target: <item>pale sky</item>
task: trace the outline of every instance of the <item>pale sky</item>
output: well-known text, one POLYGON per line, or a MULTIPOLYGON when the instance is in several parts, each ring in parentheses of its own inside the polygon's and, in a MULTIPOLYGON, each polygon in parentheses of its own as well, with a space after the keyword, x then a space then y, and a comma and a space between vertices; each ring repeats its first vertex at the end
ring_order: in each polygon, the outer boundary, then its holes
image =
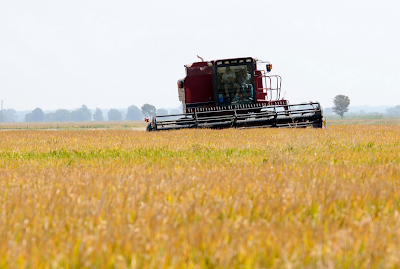
POLYGON ((282 90, 292 104, 311 100, 320 101, 323 107, 330 107, 334 96, 341 93, 349 96, 352 106, 367 105, 371 106, 400 105, 400 0, 381 1, 373 0, 358 1, 340 0, 335 1, 307 0, 271 1, 267 0, 245 1, 206 0, 198 1, 183 0, 155 1, 47 0, 24 1, 20 0, 0 0, 0 100, 4 100, 4 108, 13 108, 17 110, 29 110, 39 107, 45 110, 61 108, 74 109, 84 104, 91 108, 125 108, 131 105, 141 106, 145 103, 153 104, 158 108, 174 108, 179 106, 176 81, 185 76, 184 65, 198 60, 197 54, 208 60, 243 57, 252 57, 271 62, 273 66, 272 74, 282 75, 282 90))

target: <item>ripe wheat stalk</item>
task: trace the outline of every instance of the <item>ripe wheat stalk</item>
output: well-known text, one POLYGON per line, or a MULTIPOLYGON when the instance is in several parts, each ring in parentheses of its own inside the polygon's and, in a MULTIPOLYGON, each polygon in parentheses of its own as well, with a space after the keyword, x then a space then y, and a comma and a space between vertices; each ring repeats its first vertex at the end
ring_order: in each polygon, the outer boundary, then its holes
POLYGON ((329 267, 346 268, 400 268, 400 125, 383 126, 335 126, 325 130, 310 129, 194 130, 148 133, 123 130, 49 131, 0 131, 0 268, 105 268, 302 268, 329 267))

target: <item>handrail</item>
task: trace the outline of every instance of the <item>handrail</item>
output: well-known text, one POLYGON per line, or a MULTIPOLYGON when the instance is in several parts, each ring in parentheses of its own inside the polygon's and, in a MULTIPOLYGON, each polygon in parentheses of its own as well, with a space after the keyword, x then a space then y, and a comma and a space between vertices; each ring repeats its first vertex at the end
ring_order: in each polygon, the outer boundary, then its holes
POLYGON ((278 101, 281 100, 281 88, 282 80, 281 76, 277 75, 267 75, 265 71, 266 70, 259 70, 261 73, 262 84, 262 89, 263 93, 266 93, 266 101, 278 101), (273 94, 274 90, 276 92, 276 96, 275 100, 273 100, 273 94), (272 80, 275 79, 275 81, 272 80))

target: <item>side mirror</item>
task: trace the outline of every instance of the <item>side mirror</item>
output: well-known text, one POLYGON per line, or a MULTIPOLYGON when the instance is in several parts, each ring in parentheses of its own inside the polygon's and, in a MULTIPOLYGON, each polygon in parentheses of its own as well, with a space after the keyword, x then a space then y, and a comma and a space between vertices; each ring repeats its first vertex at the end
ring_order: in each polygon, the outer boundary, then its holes
POLYGON ((272 65, 271 64, 267 64, 266 67, 267 72, 270 72, 272 69, 272 65))

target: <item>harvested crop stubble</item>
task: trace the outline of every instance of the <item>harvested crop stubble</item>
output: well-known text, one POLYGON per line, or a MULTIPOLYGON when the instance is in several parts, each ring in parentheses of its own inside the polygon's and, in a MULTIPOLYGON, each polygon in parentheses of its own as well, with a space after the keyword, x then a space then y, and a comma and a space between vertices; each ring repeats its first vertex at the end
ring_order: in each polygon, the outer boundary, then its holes
POLYGON ((46 268, 55 267, 212 268, 278 268, 285 267, 304 268, 327 267, 350 268, 387 268, 400 267, 400 125, 381 126, 334 126, 327 130, 308 129, 186 130, 150 133, 118 130, 64 131, 0 131, 0 267, 11 268, 23 267, 46 268))

